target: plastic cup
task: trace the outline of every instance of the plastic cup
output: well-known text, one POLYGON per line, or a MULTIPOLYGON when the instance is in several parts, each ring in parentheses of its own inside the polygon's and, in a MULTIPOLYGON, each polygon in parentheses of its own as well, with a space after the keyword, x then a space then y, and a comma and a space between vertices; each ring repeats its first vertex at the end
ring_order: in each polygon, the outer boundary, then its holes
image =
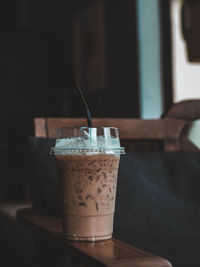
POLYGON ((59 128, 55 147, 50 151, 55 155, 61 180, 62 203, 63 217, 63 230, 65 238, 78 241, 93 241, 106 240, 112 238, 113 228, 113 220, 114 216, 118 169, 120 157, 120 154, 125 153, 124 148, 120 146, 117 128, 107 127, 91 128, 85 127, 77 128, 79 127, 69 128, 59 128))

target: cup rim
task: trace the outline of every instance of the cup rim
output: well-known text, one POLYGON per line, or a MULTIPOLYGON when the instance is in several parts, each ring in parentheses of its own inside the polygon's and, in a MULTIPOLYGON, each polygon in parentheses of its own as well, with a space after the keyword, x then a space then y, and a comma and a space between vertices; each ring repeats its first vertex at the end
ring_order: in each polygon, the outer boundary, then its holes
POLYGON ((81 149, 77 148, 70 147, 72 148, 60 148, 52 147, 50 151, 50 154, 57 155, 67 155, 72 153, 75 154, 109 154, 116 155, 121 154, 125 154, 125 150, 124 147, 114 148, 104 149, 106 148, 99 148, 89 149, 85 148, 81 149))

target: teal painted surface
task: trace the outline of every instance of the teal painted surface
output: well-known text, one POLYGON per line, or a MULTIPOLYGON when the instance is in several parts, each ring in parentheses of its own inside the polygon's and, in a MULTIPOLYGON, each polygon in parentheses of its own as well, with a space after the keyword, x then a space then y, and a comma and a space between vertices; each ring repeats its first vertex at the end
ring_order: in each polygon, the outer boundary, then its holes
POLYGON ((161 74, 161 54, 160 31, 159 4, 159 0, 137 0, 138 22, 138 31, 139 53, 140 82, 140 110, 141 118, 159 118, 163 112, 163 94, 161 74))

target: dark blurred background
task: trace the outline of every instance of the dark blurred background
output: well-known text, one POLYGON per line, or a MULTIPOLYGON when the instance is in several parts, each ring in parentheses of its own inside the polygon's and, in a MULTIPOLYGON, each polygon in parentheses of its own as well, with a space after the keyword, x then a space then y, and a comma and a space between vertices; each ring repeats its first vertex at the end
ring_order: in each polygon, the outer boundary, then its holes
MULTIPOLYGON (((33 121, 34 117, 82 117, 86 115, 74 84, 74 79, 78 79, 94 117, 140 117, 139 96, 139 74, 137 28, 136 1, 124 0, 94 1, 90 0, 84 1, 78 0, 70 1, 62 0, 56 1, 48 0, 7 0, 0 3, 0 120, 1 124, 0 141, 0 169, 1 175, 5 179, 0 179, 0 183, 17 180, 15 177, 26 177, 28 165, 27 155, 28 151, 27 142, 27 137, 34 134, 34 128, 33 121)), ((164 85, 164 108, 168 107, 172 101, 171 85, 170 36, 169 1, 160 1, 161 22, 163 51, 162 49, 163 64, 162 68, 164 85)), ((17 183, 13 190, 13 195, 21 194, 17 188, 17 183)), ((6 195, 1 197, 6 200, 6 195)))

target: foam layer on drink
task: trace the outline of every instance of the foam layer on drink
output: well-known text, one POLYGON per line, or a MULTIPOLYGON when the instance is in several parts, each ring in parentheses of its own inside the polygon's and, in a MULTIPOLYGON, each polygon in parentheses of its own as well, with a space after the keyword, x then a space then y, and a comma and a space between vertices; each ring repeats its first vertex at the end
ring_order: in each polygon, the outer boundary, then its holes
POLYGON ((104 150, 109 152, 110 153, 113 149, 113 153, 124 153, 124 148, 120 147, 120 145, 119 138, 109 136, 111 137, 106 138, 103 136, 93 137, 89 137, 87 136, 85 137, 65 138, 56 140, 55 151, 54 149, 55 154, 60 154, 69 153, 71 149, 72 150, 104 150))

